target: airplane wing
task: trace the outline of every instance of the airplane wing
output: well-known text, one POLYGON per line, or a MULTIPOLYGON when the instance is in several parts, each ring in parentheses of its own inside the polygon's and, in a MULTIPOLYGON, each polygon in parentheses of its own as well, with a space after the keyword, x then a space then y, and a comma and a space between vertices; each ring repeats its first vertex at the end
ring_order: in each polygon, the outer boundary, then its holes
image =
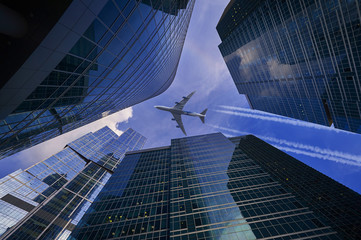
POLYGON ((192 96, 195 92, 195 91, 191 93, 186 97, 183 97, 183 100, 178 103, 176 103, 176 104, 173 108, 180 110, 182 110, 184 106, 192 96))
POLYGON ((181 116, 180 114, 176 114, 172 113, 173 116, 177 123, 179 127, 185 135, 187 135, 185 130, 184 127, 181 116))

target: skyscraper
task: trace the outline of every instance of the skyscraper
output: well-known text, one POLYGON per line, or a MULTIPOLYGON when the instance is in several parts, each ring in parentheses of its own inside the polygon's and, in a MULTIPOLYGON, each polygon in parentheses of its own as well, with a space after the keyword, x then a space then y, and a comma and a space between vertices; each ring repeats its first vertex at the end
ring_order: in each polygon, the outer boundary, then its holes
POLYGON ((100 239, 253 239, 359 239, 361 228, 361 196, 326 176, 257 138, 250 135, 228 139, 220 133, 171 140, 171 146, 129 152, 70 236, 71 240, 100 239))
POLYGON ((0 34, 4 53, 1 57, 3 70, 0 94, 0 158, 14 153, 79 127, 160 94, 168 88, 174 79, 195 0, 165 0, 159 1, 123 0, 91 1, 73 0, 49 2, 37 1, 23 4, 18 1, 4 1, 2 9, 9 14, 9 23, 14 23, 14 31, 5 31, 0 34))
POLYGON ((361 133, 361 70, 360 66, 361 40, 361 34, 360 1, 336 1, 332 0, 318 1, 312 0, 308 1, 296 0, 281 1, 265 0, 232 0, 226 8, 217 26, 217 30, 222 41, 219 48, 240 94, 246 94, 251 108, 328 126, 332 124, 337 128, 354 132, 361 133))
POLYGON ((129 129, 119 136, 107 127, 105 127, 93 133, 89 133, 67 145, 65 149, 45 160, 40 162, 25 170, 19 170, 5 177, 0 180, 0 239, 66 239, 115 170, 127 151, 142 149, 146 139, 134 130, 129 129))

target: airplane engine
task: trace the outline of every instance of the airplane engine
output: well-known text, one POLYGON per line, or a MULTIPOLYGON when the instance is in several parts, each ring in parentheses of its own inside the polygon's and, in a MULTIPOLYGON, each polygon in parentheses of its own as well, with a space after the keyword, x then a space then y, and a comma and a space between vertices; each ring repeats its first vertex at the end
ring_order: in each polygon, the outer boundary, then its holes
POLYGON ((156 108, 160 110, 171 112, 172 116, 170 116, 172 121, 175 121, 176 128, 180 128, 184 135, 188 135, 187 134, 184 128, 181 116, 186 115, 195 117, 199 117, 204 124, 204 122, 205 114, 207 110, 207 109, 202 112, 203 113, 198 113, 186 111, 183 110, 184 105, 185 105, 195 92, 196 91, 194 91, 187 96, 183 96, 181 101, 177 102, 174 103, 177 104, 173 107, 157 106, 153 106, 156 108))

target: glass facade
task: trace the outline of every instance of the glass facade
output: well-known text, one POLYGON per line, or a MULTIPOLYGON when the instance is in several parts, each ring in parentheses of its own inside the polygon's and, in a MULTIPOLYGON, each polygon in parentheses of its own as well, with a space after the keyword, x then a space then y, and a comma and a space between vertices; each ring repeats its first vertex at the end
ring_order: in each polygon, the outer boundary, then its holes
POLYGON ((127 151, 138 150, 142 148, 146 140, 143 136, 129 128, 120 137, 107 127, 105 127, 93 133, 89 133, 67 145, 65 149, 45 160, 40 162, 25 170, 19 170, 5 177, 0 180, 0 238, 5 239, 66 239, 109 179, 127 151))
POLYGON ((63 37, 58 46, 39 46, 45 51, 52 50, 47 61, 44 61, 44 56, 40 54, 31 57, 34 66, 23 65, 0 91, 0 156, 4 157, 69 131, 158 95, 167 89, 174 79, 194 4, 194 0, 144 0, 111 0, 88 3, 78 0, 73 0, 61 18, 43 42, 51 38, 48 45, 55 43, 57 38, 63 37), (30 71, 27 75, 23 71, 30 71))
POLYGON ((71 240, 106 239, 190 239, 281 239, 359 239, 361 226, 361 199, 360 195, 255 137, 250 135, 229 139, 219 133, 171 140, 171 146, 152 149, 128 152, 124 159, 70 236, 71 240))
POLYGON ((360 100, 361 90, 361 31, 360 0, 339 1, 335 0, 316 1, 312 0, 303 1, 299 0, 282 1, 270 0, 234 0, 229 3, 216 27, 222 41, 219 48, 240 94, 246 94, 252 108, 302 120, 329 126, 333 123, 336 128, 361 133, 361 104, 360 100))
MULTIPOLYGON (((361 235, 361 196, 357 193, 308 166, 294 158, 251 135, 239 139, 239 151, 253 159, 254 163, 260 166, 264 171, 268 173, 271 179, 278 182, 288 192, 292 193, 302 205, 296 205, 298 208, 307 207, 320 217, 322 224, 314 220, 312 220, 316 225, 323 228, 329 225, 335 230, 342 239, 359 239, 361 235)), ((296 223, 300 226, 303 225, 296 223)))
POLYGON ((166 239, 169 235, 169 202, 170 198, 169 193, 170 152, 169 148, 129 155, 126 156, 104 189, 91 206, 88 212, 83 218, 80 223, 82 227, 73 234, 70 239, 104 239, 135 235, 144 239, 154 239, 159 238, 166 239))

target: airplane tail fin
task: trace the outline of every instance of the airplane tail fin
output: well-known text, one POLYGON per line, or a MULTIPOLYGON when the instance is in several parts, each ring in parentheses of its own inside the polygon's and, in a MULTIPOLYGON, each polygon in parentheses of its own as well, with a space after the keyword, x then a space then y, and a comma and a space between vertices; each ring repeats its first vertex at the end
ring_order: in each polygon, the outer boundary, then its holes
POLYGON ((206 109, 200 113, 204 116, 199 117, 201 118, 199 119, 201 119, 202 123, 205 123, 205 114, 206 116, 207 109, 206 109))

